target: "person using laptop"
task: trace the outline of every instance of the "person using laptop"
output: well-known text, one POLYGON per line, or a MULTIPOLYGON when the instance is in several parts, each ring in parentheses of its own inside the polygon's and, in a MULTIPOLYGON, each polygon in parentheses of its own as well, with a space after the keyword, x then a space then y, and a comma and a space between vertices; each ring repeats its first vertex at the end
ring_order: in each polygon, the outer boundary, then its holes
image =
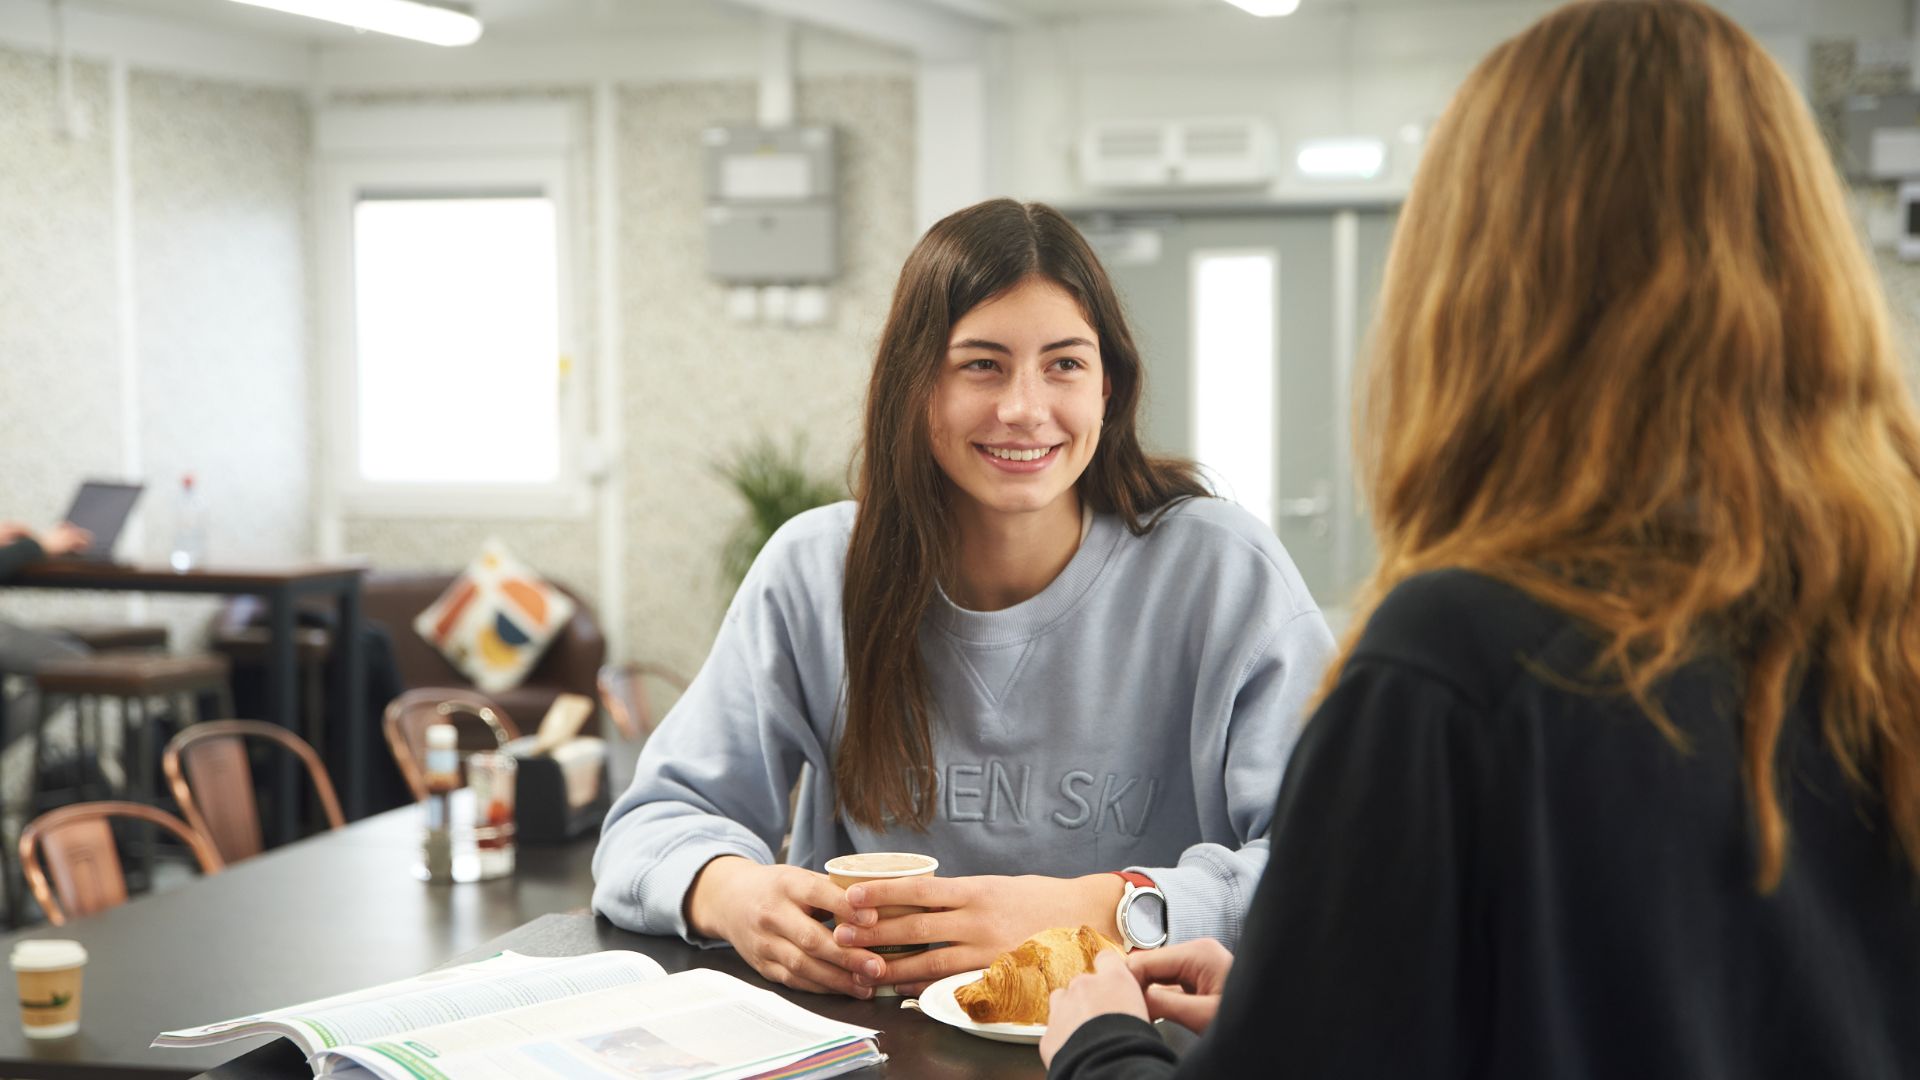
POLYGON ((63 522, 37 536, 30 526, 17 522, 0 522, 0 582, 7 580, 23 566, 47 557, 57 557, 86 550, 92 541, 90 532, 68 522, 63 522))

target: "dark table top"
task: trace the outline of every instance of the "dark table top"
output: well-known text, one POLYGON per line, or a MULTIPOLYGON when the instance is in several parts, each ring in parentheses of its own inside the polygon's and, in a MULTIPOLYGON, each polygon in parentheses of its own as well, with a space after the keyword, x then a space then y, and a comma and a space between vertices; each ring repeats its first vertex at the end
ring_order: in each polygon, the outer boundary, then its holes
POLYGON ((191 1049, 152 1049, 148 1045, 159 1032, 218 1021, 416 975, 547 913, 586 909, 591 893, 592 834, 558 847, 520 846, 516 875, 483 883, 429 886, 411 876, 419 845, 420 810, 410 805, 259 856, 220 873, 59 928, 41 927, 0 940, 0 955, 23 937, 75 938, 88 949, 81 1033, 61 1040, 27 1041, 14 1021, 0 1022, 0 1076, 25 1080, 62 1077, 135 1078, 188 1077, 229 1060, 258 1042, 191 1049))
POLYGON ((338 587, 367 572, 365 566, 354 564, 332 564, 249 567, 214 567, 178 572, 164 565, 137 565, 49 559, 23 566, 6 584, 21 587, 238 594, 272 591, 276 589, 338 587))
MULTIPOLYGON (((775 992, 807 1009, 839 1021, 880 1030, 878 1045, 890 1060, 852 1075, 861 1077, 922 1078, 926 1080, 1043 1077, 1044 1072, 1035 1046, 989 1041, 948 1026, 912 1010, 903 1009, 898 998, 863 1001, 845 997, 809 994, 775 986, 775 992)), ((506 950, 537 956, 565 956, 610 949, 630 949, 648 954, 671 972, 693 967, 716 968, 760 986, 768 986, 732 949, 702 950, 675 939, 633 934, 616 928, 603 919, 584 913, 547 915, 455 958, 453 962, 473 962, 506 950)), ((312 1076, 299 1052, 283 1040, 250 1053, 204 1075, 198 1080, 288 1080, 312 1076)))

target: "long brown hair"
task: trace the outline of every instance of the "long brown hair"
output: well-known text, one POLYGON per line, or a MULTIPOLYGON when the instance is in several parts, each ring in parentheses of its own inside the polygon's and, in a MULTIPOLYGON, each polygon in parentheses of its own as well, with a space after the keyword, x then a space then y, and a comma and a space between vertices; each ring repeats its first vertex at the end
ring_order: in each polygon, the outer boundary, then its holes
POLYGON ((1687 661, 1712 653, 1732 659, 1742 674, 1743 769, 1756 827, 1759 887, 1770 890, 1782 876, 1788 840, 1774 770, 1784 710, 1817 668, 1827 743, 1854 782, 1883 802, 1907 859, 1920 868, 1920 433, 1892 342, 1884 299, 1808 110, 1783 72, 1729 18, 1693 0, 1595 0, 1562 8, 1492 52, 1468 78, 1437 127, 1400 221, 1386 273, 1361 445, 1382 557, 1355 624, 1400 580, 1435 567, 1468 567, 1509 582, 1595 628, 1603 645, 1596 674, 1630 694, 1671 739, 1685 744, 1653 699, 1659 682, 1687 661))
POLYGON ((1101 363, 1111 389, 1095 454, 1077 484, 1079 497, 1096 511, 1116 513, 1136 535, 1150 529, 1157 513, 1183 497, 1208 494, 1189 462, 1148 457, 1139 442, 1135 418, 1142 393, 1141 362, 1110 281, 1085 240, 1068 220, 1050 207, 998 198, 957 212, 933 225, 906 260, 879 345, 867 396, 861 457, 856 466, 857 513, 847 558, 843 600, 847 719, 833 761, 838 803, 843 815, 869 829, 904 823, 922 829, 932 818, 937 788, 932 749, 932 713, 917 633, 938 581, 951 581, 954 532, 947 479, 934 460, 929 433, 931 402, 953 324, 969 311, 1032 276, 1046 279, 1072 294, 1098 337, 1101 363))

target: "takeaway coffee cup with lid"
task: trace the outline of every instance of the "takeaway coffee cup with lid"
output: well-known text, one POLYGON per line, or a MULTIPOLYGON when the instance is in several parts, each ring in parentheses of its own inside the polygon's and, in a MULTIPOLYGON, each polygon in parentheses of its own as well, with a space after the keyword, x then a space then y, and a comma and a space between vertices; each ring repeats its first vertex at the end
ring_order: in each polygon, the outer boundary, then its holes
POLYGON ((77 941, 57 939, 37 939, 18 942, 10 953, 10 962, 17 979, 23 1033, 30 1038, 58 1038, 78 1032, 81 1008, 82 977, 87 957, 85 948, 77 941))

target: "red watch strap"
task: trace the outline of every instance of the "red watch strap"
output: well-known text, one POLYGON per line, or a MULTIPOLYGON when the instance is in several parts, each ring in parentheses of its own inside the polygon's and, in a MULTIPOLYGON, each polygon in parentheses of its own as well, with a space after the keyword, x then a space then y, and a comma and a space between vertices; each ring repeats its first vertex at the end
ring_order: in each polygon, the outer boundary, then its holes
POLYGON ((1143 874, 1137 872, 1124 870, 1117 870, 1111 872, 1123 878, 1123 880, 1139 888, 1151 888, 1156 886, 1152 879, 1143 874))

